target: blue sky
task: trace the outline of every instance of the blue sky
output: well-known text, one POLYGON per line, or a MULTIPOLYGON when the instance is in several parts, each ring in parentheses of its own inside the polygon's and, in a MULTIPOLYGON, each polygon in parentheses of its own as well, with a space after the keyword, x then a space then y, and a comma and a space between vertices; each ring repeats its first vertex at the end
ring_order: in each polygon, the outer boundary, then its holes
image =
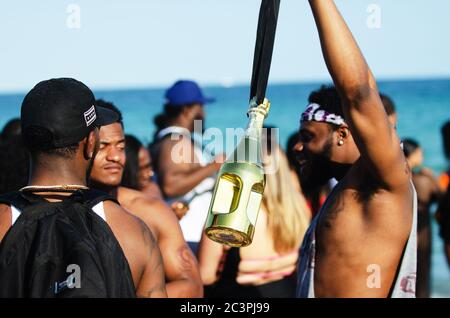
MULTIPOLYGON (((36 1, 16 0, 0 2, 0 92, 27 91, 38 81, 53 77, 75 77, 95 89, 127 87, 165 86, 179 78, 194 78, 202 84, 248 84, 250 79, 259 5, 259 0, 71 0, 42 0, 36 1), (68 28, 68 21, 73 23, 79 21, 80 28, 68 28), (79 20, 72 20, 77 15, 71 4, 79 8, 79 20)), ((450 27, 450 0, 336 0, 337 4, 349 24, 377 78, 413 78, 450 77, 450 42, 448 38, 450 27), (370 4, 375 4, 380 8, 381 28, 368 28, 367 21, 371 14, 367 11, 370 4)), ((306 0, 281 0, 280 14, 270 79, 271 82, 285 82, 329 79, 322 57, 312 15, 306 0)))

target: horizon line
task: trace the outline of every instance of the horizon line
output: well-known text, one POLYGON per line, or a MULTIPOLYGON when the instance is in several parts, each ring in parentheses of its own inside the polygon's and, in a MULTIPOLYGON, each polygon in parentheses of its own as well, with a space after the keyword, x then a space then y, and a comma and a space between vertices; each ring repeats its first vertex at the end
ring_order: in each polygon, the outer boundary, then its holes
MULTIPOLYGON (((89 87, 94 92, 126 91, 129 90, 163 90, 168 88, 173 82, 168 83, 154 84, 139 84, 131 85, 127 84, 121 85, 109 85, 101 86, 103 85, 89 87)), ((450 75, 422 75, 424 76, 411 77, 393 76, 381 77, 376 81, 377 83, 388 82, 411 82, 422 81, 445 80, 450 80, 450 75)), ((303 85, 314 84, 325 84, 332 83, 332 78, 326 79, 315 79, 283 80, 277 80, 269 81, 268 86, 275 86, 301 84, 303 85)), ((227 88, 250 87, 250 82, 237 81, 230 84, 225 84, 222 82, 207 82, 197 81, 201 86, 203 88, 222 88, 227 89, 227 88)), ((0 89, 0 96, 13 95, 24 95, 28 91, 19 89, 4 90, 0 89)))

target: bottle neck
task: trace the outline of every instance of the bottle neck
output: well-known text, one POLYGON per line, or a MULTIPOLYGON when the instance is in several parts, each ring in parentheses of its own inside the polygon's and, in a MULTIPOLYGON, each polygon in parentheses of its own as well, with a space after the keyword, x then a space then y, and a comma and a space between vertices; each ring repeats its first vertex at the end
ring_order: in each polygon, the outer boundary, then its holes
POLYGON ((265 117, 262 113, 258 112, 259 111, 250 110, 248 113, 249 118, 249 122, 246 129, 245 134, 248 137, 256 138, 260 138, 261 134, 262 134, 262 130, 265 117))

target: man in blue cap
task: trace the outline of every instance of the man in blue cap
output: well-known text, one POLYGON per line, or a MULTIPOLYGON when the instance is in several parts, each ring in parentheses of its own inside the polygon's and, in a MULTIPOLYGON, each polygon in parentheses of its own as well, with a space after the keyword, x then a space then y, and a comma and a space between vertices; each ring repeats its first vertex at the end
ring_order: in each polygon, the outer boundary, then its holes
POLYGON ((169 203, 180 201, 189 202, 189 209, 185 215, 181 217, 180 223, 185 239, 196 255, 199 240, 200 241, 211 198, 211 194, 214 184, 213 175, 218 171, 223 160, 223 154, 210 164, 202 157, 202 148, 193 141, 191 134, 194 130, 194 122, 198 120, 203 122, 205 117, 203 105, 214 101, 213 98, 206 97, 196 82, 185 80, 179 80, 166 91, 166 102, 164 106, 164 112, 154 119, 158 129, 151 149, 159 182, 164 195, 169 203))

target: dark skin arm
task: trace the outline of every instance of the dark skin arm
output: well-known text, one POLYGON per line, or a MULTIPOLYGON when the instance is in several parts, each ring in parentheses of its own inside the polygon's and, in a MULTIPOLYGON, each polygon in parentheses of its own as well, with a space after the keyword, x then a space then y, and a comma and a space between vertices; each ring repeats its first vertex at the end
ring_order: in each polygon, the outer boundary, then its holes
POLYGON ((144 256, 146 261, 146 265, 137 289, 135 294, 139 297, 146 298, 158 298, 167 297, 165 286, 164 271, 161 254, 155 239, 151 232, 144 222, 139 220, 141 229, 142 241, 147 252, 144 256))
POLYGON ((188 298, 203 297, 203 288, 197 262, 192 252, 185 241, 177 218, 173 211, 162 201, 152 200, 145 198, 139 198, 133 205, 136 209, 136 215, 140 218, 157 233, 158 245, 161 251, 166 279, 166 286, 168 297, 172 298, 179 297, 188 298))
POLYGON ((400 141, 395 131, 390 124, 379 95, 375 80, 358 46, 346 24, 332 0, 309 0, 314 15, 320 38, 324 58, 335 85, 343 101, 343 108, 345 117, 361 155, 362 160, 366 170, 370 172, 378 182, 382 188, 391 192, 408 190, 410 177, 403 154, 400 147, 400 141))
POLYGON ((120 206, 110 201, 104 201, 104 207, 107 221, 122 248, 130 266, 136 288, 136 293, 138 297, 153 298, 167 297, 163 264, 161 254, 155 238, 146 224, 137 217, 131 214, 120 206))
POLYGON ((200 244, 199 251, 199 262, 201 277, 204 285, 210 285, 216 282, 217 278, 217 273, 220 263, 221 258, 224 252, 224 247, 220 244, 213 241, 203 234, 200 244))
POLYGON ((444 193, 443 192, 440 187, 438 179, 434 175, 433 171, 427 168, 422 168, 421 172, 420 173, 429 179, 430 189, 432 196, 433 202, 438 201, 440 200, 444 193))
POLYGON ((206 178, 211 176, 220 169, 221 162, 217 163, 215 162, 203 167, 194 162, 193 153, 193 146, 191 141, 184 137, 180 137, 180 140, 174 140, 166 139, 161 146, 159 171, 158 172, 161 178, 161 187, 165 195, 169 197, 175 197, 185 195, 206 178))
POLYGON ((440 199, 441 194, 438 182, 434 177, 431 171, 425 168, 419 173, 413 175, 413 179, 417 192, 418 196, 419 210, 422 211, 427 211, 432 203, 436 202, 440 199))

